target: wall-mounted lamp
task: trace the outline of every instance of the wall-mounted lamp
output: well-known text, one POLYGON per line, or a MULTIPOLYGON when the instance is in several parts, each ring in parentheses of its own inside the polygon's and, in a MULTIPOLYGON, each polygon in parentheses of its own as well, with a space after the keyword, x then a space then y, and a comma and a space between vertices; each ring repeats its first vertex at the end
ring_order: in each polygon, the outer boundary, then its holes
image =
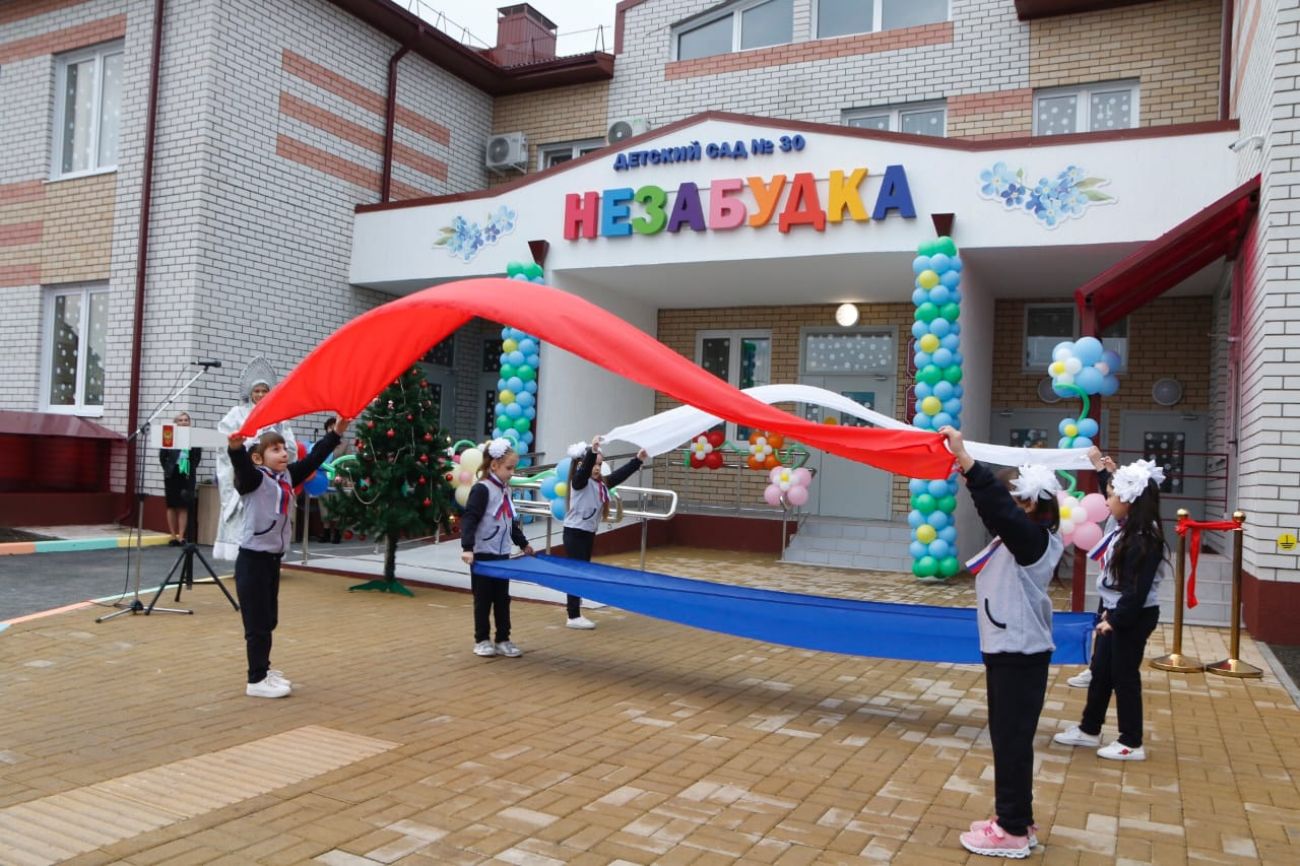
POLYGON ((838 325, 845 327, 850 327, 857 323, 859 319, 859 311, 857 305, 850 303, 843 303, 836 308, 835 315, 835 320, 838 325))

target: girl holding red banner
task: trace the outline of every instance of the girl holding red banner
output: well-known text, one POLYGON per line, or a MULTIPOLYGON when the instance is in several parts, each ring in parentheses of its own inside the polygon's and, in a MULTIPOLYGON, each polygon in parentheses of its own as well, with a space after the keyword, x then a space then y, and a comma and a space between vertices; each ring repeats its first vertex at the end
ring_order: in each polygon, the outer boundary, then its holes
POLYGON ((1052 471, 1041 465, 1024 465, 1005 487, 988 467, 970 457, 959 431, 945 426, 939 432, 946 436, 977 511, 993 541, 966 566, 976 577, 980 646, 985 665, 989 726, 994 761, 995 817, 972 823, 969 832, 960 835, 961 844, 972 853, 1017 859, 1027 857, 1038 840, 1033 815, 1033 742, 1045 698, 1050 662, 1055 645, 1052 632, 1052 603, 1046 591, 1065 547, 1058 530, 1060 485, 1052 471))
POLYGON ((1099 756, 1110 760, 1145 761, 1140 670, 1147 642, 1159 619, 1158 588, 1171 571, 1160 518, 1159 489, 1165 478, 1162 468, 1151 461, 1140 460, 1117 469, 1108 479, 1101 477, 1107 489, 1107 505, 1117 524, 1087 555, 1101 564, 1097 585, 1103 610, 1097 629, 1088 695, 1080 723, 1054 736, 1055 743, 1096 748, 1099 756), (1101 730, 1113 692, 1116 701, 1119 735, 1114 742, 1101 747, 1101 730))

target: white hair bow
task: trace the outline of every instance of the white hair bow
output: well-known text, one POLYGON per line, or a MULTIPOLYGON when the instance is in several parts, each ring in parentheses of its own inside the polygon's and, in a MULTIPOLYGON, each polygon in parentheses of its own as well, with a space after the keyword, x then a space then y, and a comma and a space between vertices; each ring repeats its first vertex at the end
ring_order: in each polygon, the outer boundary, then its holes
POLYGON ((1019 467, 1019 476, 1011 482, 1011 492, 1019 500, 1053 499, 1060 492, 1061 486, 1054 472, 1046 467, 1038 464, 1027 464, 1019 467))
POLYGON ((499 459, 511 450, 511 441, 503 437, 489 441, 486 450, 491 459, 499 459))
POLYGON ((568 447, 565 455, 574 460, 579 460, 584 457, 589 444, 585 442, 576 442, 568 447))
POLYGON ((1151 481, 1159 485, 1165 481, 1164 469, 1153 461, 1142 459, 1121 467, 1112 475, 1111 484, 1115 493, 1122 502, 1131 504, 1144 492, 1151 481))

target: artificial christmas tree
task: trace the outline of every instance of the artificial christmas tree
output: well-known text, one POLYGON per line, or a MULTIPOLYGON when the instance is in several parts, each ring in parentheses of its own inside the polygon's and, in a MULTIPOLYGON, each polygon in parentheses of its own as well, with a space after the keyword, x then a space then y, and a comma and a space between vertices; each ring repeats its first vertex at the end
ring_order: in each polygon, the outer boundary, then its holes
POLYGON ((336 484, 341 488, 330 503, 330 510, 342 526, 361 536, 385 539, 384 577, 349 588, 353 590, 373 590, 412 595, 395 577, 395 558, 398 542, 403 536, 415 538, 449 530, 453 509, 448 457, 449 435, 438 427, 440 409, 419 366, 414 367, 378 395, 355 427, 357 460, 342 461, 336 472, 336 484))

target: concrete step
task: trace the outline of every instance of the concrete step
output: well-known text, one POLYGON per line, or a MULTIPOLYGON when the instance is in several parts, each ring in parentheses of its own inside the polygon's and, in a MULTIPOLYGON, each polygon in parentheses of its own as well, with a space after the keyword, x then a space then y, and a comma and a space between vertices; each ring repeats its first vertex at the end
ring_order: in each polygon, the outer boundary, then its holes
POLYGON ((787 547, 783 561, 800 564, 808 564, 853 569, 893 571, 910 571, 911 560, 908 548, 910 541, 910 530, 907 525, 881 521, 852 521, 829 518, 808 518, 787 547))

